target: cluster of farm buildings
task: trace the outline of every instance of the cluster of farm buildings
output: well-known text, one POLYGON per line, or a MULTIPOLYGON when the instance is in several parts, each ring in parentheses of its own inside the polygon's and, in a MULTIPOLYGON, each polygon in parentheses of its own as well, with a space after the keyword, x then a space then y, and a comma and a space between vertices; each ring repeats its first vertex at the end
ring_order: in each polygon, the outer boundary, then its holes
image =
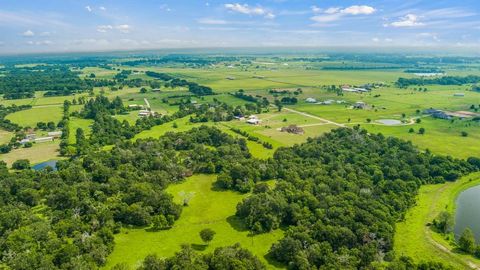
POLYGON ((468 119, 480 116, 480 114, 472 112, 466 111, 445 111, 437 109, 431 108, 430 109, 424 110, 423 113, 426 114, 430 115, 435 118, 449 120, 455 118, 464 119, 468 119))
POLYGON ((26 137, 19 142, 23 145, 29 142, 34 143, 32 142, 38 143, 49 142, 59 138, 62 136, 62 131, 52 131, 54 132, 49 132, 48 131, 47 136, 41 137, 37 137, 36 133, 30 133, 25 136, 26 137))

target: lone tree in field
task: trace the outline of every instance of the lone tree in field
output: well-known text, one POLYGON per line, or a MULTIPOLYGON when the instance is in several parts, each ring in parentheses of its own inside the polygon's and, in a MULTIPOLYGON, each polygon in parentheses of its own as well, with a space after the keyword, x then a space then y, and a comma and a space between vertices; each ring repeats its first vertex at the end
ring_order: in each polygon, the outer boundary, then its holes
POLYGON ((423 127, 419 129, 418 133, 423 135, 424 133, 425 135, 425 127, 424 129, 423 127))
POLYGON ((203 241, 207 244, 211 241, 212 241, 216 232, 211 229, 207 228, 208 229, 204 229, 199 233, 202 240, 203 241))
POLYGON ((458 240, 458 244, 461 250, 465 251, 463 252, 471 253, 474 251, 475 245, 475 241, 473 233, 471 230, 472 229, 467 228, 462 234, 458 240))

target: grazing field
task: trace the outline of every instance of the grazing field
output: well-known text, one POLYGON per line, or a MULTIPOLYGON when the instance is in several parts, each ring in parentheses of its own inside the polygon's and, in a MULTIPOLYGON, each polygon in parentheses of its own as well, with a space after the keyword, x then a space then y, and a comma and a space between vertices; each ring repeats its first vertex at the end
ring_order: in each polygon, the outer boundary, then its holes
POLYGON ((56 124, 61 120, 63 111, 62 107, 53 105, 54 106, 44 106, 34 107, 30 109, 16 112, 11 114, 7 115, 6 119, 7 119, 24 127, 35 127, 37 122, 48 122, 52 121, 56 124))
POLYGON ((10 142, 10 141, 14 134, 11 132, 5 130, 1 130, 0 128, 0 145, 3 144, 10 142))
POLYGON ((174 196, 177 203, 182 203, 181 193, 192 193, 193 196, 188 206, 184 207, 180 218, 171 229, 154 232, 144 228, 138 229, 123 229, 120 234, 115 235, 115 247, 113 252, 108 258, 105 269, 109 269, 116 264, 124 262, 132 266, 138 266, 145 256, 152 254, 156 254, 162 257, 172 256, 179 249, 182 244, 191 244, 196 251, 211 252, 217 247, 240 243, 242 247, 246 248, 259 257, 271 269, 279 268, 275 264, 271 264, 267 259, 266 255, 271 245, 281 238, 284 234, 280 229, 267 234, 251 235, 239 220, 234 215, 237 203, 241 201, 246 195, 230 191, 216 191, 213 186, 216 175, 196 175, 188 178, 185 182, 169 186, 167 191, 174 196), (206 228, 212 228, 216 233, 214 239, 208 245, 204 245, 199 236, 199 232, 206 228))
POLYGON ((14 161, 21 159, 28 159, 31 164, 35 164, 57 158, 59 158, 58 154, 59 146, 59 141, 53 141, 55 142, 36 143, 30 148, 23 148, 15 149, 10 152, 6 154, 1 154, 0 158, 10 166, 14 161))
POLYGON ((429 185, 422 186, 419 191, 416 205, 407 211, 405 220, 396 224, 395 244, 394 247, 395 253, 400 256, 404 255, 412 257, 417 261, 429 260, 436 261, 440 261, 451 266, 455 269, 467 269, 480 267, 480 260, 476 259, 472 256, 463 254, 457 252, 451 238, 448 240, 439 234, 430 229, 427 225, 431 223, 436 216, 442 211, 448 211, 454 214, 455 204, 455 199, 460 192, 472 186, 480 184, 480 174, 476 173, 465 177, 455 182, 449 182, 445 184, 429 185))

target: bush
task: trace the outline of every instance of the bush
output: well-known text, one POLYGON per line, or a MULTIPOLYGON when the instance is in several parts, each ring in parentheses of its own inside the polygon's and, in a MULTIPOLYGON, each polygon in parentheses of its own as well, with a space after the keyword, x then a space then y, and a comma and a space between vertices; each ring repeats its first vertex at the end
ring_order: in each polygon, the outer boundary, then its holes
POLYGON ((12 169, 19 170, 31 169, 30 168, 30 163, 28 159, 22 159, 15 161, 12 165, 12 169))
POLYGON ((199 234, 203 242, 208 243, 213 240, 214 236, 217 233, 211 229, 207 228, 208 229, 203 229, 199 234))

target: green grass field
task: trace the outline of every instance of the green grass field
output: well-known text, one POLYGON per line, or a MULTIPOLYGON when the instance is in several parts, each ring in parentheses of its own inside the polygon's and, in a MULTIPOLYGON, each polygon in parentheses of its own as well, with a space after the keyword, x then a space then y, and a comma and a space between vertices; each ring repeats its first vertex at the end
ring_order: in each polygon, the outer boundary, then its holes
POLYGON ((454 214, 455 204, 455 199, 460 192, 470 187, 480 184, 480 174, 476 173, 465 177, 455 182, 450 182, 445 184, 433 185, 425 185, 420 188, 416 205, 407 212, 405 220, 396 224, 396 229, 394 249, 397 256, 405 255, 409 256, 418 261, 430 260, 435 261, 440 261, 446 264, 451 265, 456 269, 470 269, 474 264, 478 268, 480 265, 480 260, 476 259, 470 255, 456 253, 452 241, 446 239, 441 235, 434 232, 427 226, 442 211, 448 211, 454 214))
POLYGON ((9 143, 14 134, 14 133, 8 131, 2 130, 0 128, 0 144, 2 144, 9 143))
POLYGON ((33 107, 31 109, 19 111, 8 115, 5 118, 24 127, 35 127, 37 122, 47 122, 52 121, 56 124, 61 120, 63 112, 62 106, 57 106, 52 106, 33 107))
POLYGON ((183 183, 169 186, 167 191, 174 196, 174 200, 178 203, 182 202, 181 192, 194 193, 189 205, 184 207, 180 218, 171 229, 157 232, 152 232, 147 229, 125 229, 115 236, 115 247, 113 252, 108 258, 105 269, 109 269, 116 264, 124 262, 132 266, 138 266, 142 259, 149 254, 157 254, 161 257, 171 256, 180 249, 181 244, 190 244, 197 250, 201 252, 211 252, 217 247, 239 243, 261 259, 272 270, 280 267, 275 264, 271 264, 265 257, 271 245, 277 241, 283 236, 283 232, 279 230, 266 234, 251 236, 240 220, 234 216, 237 204, 247 195, 229 191, 214 191, 212 185, 215 180, 215 175, 196 175, 189 178, 183 183), (205 246, 199 236, 199 232, 205 228, 212 228, 216 233, 214 240, 205 246))
POLYGON ((69 121, 69 136, 68 140, 69 144, 74 144, 76 143, 75 138, 76 131, 78 128, 82 128, 86 137, 87 137, 91 134, 91 130, 90 126, 93 124, 93 120, 89 119, 84 119, 73 117, 71 117, 69 121))
POLYGON ((30 148, 23 148, 15 149, 10 152, 6 154, 0 154, 0 159, 10 165, 15 161, 21 159, 28 159, 31 164, 35 164, 53 159, 59 158, 59 141, 40 143, 36 143, 30 148))

